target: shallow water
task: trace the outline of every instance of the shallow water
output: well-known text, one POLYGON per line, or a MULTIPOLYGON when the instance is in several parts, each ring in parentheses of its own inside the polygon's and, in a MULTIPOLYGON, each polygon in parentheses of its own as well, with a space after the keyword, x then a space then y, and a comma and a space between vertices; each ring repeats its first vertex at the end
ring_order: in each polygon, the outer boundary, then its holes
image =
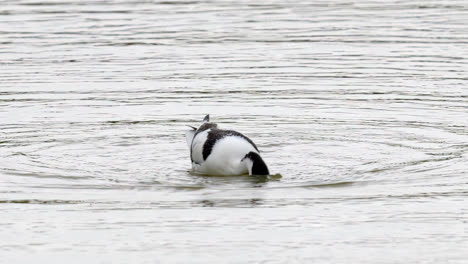
POLYGON ((241 2, 237 1, 64 1, 7 1, 0 4, 0 251, 5 262, 195 263, 305 263, 465 263, 468 258, 468 174, 468 3, 464 1, 286 1, 241 2), (197 125, 207 112, 221 127, 240 131, 256 141, 272 173, 283 176, 267 178, 198 176, 190 173, 190 160, 184 137, 185 125, 197 125))

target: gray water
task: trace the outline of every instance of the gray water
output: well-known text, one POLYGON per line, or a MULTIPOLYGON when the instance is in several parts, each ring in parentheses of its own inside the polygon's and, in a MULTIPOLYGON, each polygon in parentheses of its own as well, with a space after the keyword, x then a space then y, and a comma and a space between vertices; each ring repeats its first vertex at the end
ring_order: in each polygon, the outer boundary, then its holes
POLYGON ((466 263, 468 256, 468 45, 468 1, 133 1, 23 0, 0 2, 0 261, 6 263, 429 263, 466 263), (191 174, 189 153, 184 138, 185 125, 197 125, 206 113, 223 128, 238 130, 255 141, 275 177, 210 177, 191 174))

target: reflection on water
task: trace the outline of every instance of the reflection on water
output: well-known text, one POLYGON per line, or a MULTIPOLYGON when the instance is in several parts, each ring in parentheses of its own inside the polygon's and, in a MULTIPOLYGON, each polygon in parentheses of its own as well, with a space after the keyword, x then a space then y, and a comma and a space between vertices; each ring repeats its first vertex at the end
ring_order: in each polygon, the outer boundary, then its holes
POLYGON ((468 135, 467 124, 468 6, 466 1, 359 2, 331 1, 268 1, 259 3, 224 1, 41 1, 23 0, 3 2, 0 9, 0 190, 0 251, 7 253, 6 262, 50 261, 51 254, 54 259, 79 262, 161 262, 168 263, 273 262, 376 263, 441 262, 464 263, 468 256, 464 249, 468 247, 466 198, 467 194, 468 135), (254 139, 273 174, 268 177, 211 177, 192 174, 183 131, 209 113, 221 127, 238 130, 254 139))

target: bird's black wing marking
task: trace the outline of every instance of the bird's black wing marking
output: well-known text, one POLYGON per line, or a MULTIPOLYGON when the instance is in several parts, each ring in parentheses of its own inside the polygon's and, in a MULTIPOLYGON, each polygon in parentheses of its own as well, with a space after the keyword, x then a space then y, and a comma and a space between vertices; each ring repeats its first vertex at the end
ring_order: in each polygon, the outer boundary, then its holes
POLYGON ((208 132, 208 134, 207 139, 203 146, 203 159, 206 160, 211 153, 213 148, 217 141, 227 136, 237 136, 245 139, 246 140, 259 152, 259 151, 257 147, 252 140, 240 133, 236 131, 228 130, 221 130, 215 128, 208 132))

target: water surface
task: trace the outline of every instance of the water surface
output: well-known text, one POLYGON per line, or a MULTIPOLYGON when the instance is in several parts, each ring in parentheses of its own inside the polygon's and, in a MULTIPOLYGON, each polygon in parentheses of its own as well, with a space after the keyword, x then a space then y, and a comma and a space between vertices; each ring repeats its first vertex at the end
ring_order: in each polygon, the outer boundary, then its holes
POLYGON ((224 1, 19 1, 2 1, 0 8, 0 233, 0 251, 5 262, 195 263, 465 263, 468 258, 468 179, 468 5, 466 1, 264 1, 260 2, 224 1), (199 176, 190 173, 190 160, 184 137, 185 125, 197 125, 206 113, 223 128, 239 130, 257 143, 272 173, 283 175, 273 178, 199 176))

